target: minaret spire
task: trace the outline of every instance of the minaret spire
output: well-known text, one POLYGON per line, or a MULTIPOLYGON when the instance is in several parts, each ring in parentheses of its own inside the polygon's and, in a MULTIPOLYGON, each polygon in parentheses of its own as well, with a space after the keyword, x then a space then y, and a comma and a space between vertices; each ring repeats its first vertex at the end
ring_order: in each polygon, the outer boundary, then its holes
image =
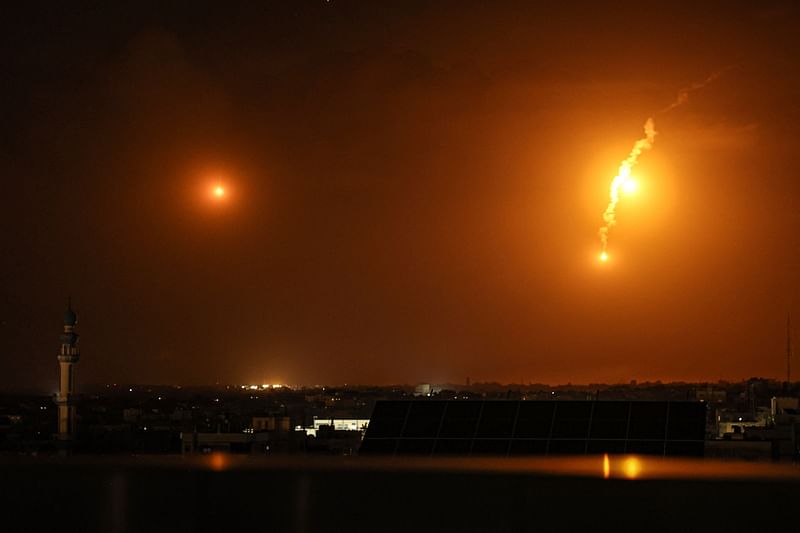
POLYGON ((67 308, 63 316, 63 332, 60 337, 61 346, 57 357, 60 365, 60 382, 59 391, 55 399, 58 409, 58 440, 70 442, 75 438, 76 422, 74 397, 75 393, 74 366, 80 358, 80 354, 78 346, 78 336, 74 329, 77 323, 77 315, 71 307, 71 297, 67 298, 67 308))

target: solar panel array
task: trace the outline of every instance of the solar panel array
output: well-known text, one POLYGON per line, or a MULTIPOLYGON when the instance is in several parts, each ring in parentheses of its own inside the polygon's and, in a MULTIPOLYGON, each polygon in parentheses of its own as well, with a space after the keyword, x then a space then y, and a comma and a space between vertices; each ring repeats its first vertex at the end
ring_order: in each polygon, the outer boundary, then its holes
POLYGON ((639 454, 669 456, 703 456, 707 407, 704 403, 683 401, 524 401, 490 400, 481 401, 437 400, 414 401, 378 401, 376 405, 360 449, 361 455, 395 455, 454 456, 475 455, 507 456, 587 454, 639 454))

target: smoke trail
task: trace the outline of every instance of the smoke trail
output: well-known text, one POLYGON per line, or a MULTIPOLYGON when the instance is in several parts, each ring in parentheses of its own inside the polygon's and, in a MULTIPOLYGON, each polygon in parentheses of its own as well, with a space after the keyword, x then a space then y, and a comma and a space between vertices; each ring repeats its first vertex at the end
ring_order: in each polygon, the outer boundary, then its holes
POLYGON ((603 219, 605 224, 599 231, 602 247, 601 260, 607 260, 608 236, 610 228, 616 225, 616 217, 615 210, 620 199, 619 190, 630 177, 632 168, 637 164, 639 156, 645 151, 651 148, 655 140, 656 133, 653 118, 648 118, 644 126, 645 137, 637 140, 627 158, 621 163, 617 174, 612 181, 610 189, 610 201, 603 215, 603 219))
POLYGON ((704 80, 693 84, 678 91, 675 101, 663 109, 658 113, 662 114, 668 112, 684 104, 688 100, 690 93, 703 88, 717 79, 734 66, 728 66, 726 67, 714 72, 704 80))
MULTIPOLYGON (((604 224, 599 231, 602 248, 600 259, 605 262, 608 257, 607 253, 609 232, 612 227, 616 225, 616 208, 620 198, 620 190, 631 178, 632 168, 636 165, 641 154, 645 151, 651 149, 654 143, 656 134, 653 117, 649 117, 644 125, 645 137, 636 141, 627 158, 621 163, 616 176, 612 180, 609 195, 609 203, 603 215, 604 224)), ((660 111, 659 114, 664 114, 682 105, 688 100, 690 93, 700 89, 713 82, 732 67, 729 66, 714 72, 704 80, 679 90, 676 99, 669 105, 660 111)))

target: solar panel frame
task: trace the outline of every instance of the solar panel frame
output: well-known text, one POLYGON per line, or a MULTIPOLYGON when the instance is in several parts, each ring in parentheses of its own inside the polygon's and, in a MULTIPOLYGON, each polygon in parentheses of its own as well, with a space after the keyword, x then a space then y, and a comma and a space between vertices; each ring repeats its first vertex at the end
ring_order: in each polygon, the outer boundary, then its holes
POLYGON ((478 425, 483 401, 464 400, 466 401, 447 401, 448 405, 443 416, 439 433, 439 437, 456 438, 474 438, 478 425))
POLYGON ((591 400, 584 401, 453 400, 378 401, 359 452, 365 455, 418 455, 439 456, 490 455, 499 456, 628 453, 653 455, 702 456, 704 447, 706 407, 705 403, 682 401, 591 400))

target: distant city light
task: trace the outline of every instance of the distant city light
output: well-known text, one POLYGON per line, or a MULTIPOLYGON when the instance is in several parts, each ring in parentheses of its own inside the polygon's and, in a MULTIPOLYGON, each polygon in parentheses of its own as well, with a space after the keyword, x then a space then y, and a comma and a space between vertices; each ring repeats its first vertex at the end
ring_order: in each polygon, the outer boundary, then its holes
POLYGON ((288 385, 284 384, 263 384, 259 385, 242 385, 241 388, 244 389, 256 390, 263 389, 271 389, 288 388, 288 385))

